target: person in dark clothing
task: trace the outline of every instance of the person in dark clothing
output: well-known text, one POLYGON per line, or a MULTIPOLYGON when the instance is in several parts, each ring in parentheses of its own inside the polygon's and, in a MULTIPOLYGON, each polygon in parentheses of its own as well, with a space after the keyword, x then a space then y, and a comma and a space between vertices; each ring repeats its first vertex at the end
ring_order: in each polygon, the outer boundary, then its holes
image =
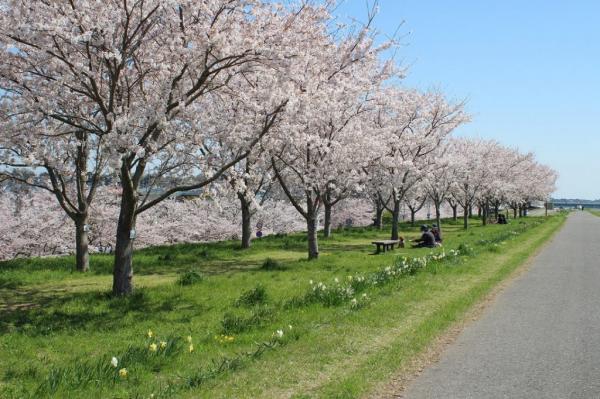
POLYGON ((498 216, 497 223, 500 224, 507 224, 507 222, 506 218, 504 214, 499 214, 498 216))
POLYGON ((432 227, 431 231, 435 238, 435 242, 437 243, 441 243, 442 241, 441 232, 439 228, 436 224, 433 224, 432 227))
POLYGON ((430 248, 434 248, 436 245, 435 237, 431 231, 430 231, 428 226, 424 225, 421 228, 422 234, 421 238, 415 240, 416 244, 412 246, 414 247, 412 248, 420 248, 425 247, 430 248))

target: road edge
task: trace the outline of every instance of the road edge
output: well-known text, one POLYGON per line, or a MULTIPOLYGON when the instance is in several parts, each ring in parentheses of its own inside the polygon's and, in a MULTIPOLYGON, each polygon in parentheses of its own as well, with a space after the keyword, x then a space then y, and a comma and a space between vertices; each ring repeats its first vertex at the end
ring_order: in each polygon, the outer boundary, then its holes
POLYGON ((369 392, 362 396, 364 398, 375 399, 388 398, 392 399, 404 398, 403 394, 407 386, 411 383, 429 366, 438 362, 446 349, 453 343, 468 325, 478 320, 483 314, 495 301, 498 296, 515 281, 526 273, 531 267, 535 258, 549 245, 553 242, 558 232, 562 230, 569 216, 567 216, 545 236, 533 245, 535 249, 528 255, 526 259, 495 284, 458 319, 441 332, 424 350, 404 365, 400 366, 400 370, 385 382, 377 384, 369 392))

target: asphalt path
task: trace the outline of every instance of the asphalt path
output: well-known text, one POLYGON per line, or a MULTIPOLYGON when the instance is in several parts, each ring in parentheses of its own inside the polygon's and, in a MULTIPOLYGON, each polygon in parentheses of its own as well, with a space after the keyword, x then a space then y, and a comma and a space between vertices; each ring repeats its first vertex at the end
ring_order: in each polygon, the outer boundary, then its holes
POLYGON ((529 270, 509 285, 494 301, 478 320, 467 326, 454 343, 447 348, 437 363, 430 366, 408 386, 402 397, 410 399, 435 398, 485 399, 490 398, 561 398, 600 398, 600 218, 585 212, 574 212, 569 217, 564 226, 534 260, 529 270))

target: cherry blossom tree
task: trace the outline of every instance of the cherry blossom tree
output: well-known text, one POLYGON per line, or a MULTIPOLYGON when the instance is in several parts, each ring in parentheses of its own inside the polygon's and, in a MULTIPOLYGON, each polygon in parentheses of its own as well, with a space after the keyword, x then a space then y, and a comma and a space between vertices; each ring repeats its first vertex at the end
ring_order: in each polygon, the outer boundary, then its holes
MULTIPOLYGON (((0 260, 11 259, 18 257, 54 256, 71 254, 76 251, 69 219, 51 193, 38 189, 14 190, 10 187, 0 190, 0 260)), ((235 198, 221 198, 217 201, 204 197, 187 198, 183 196, 176 199, 168 199, 140 215, 137 225, 138 235, 136 246, 140 248, 144 247, 182 243, 195 243, 237 239, 240 231, 240 208, 235 198)), ((89 239, 90 252, 111 253, 115 246, 114 227, 119 214, 120 188, 102 186, 97 193, 97 198, 90 210, 89 221, 90 226, 89 239)), ((292 233, 302 231, 307 224, 288 201, 269 198, 254 213, 255 219, 261 222, 264 235, 292 233)), ((340 202, 331 224, 337 227, 347 226, 350 221, 352 226, 365 226, 369 224, 371 208, 368 201, 358 198, 350 198, 340 202)))
POLYGON ((380 230, 383 228, 383 216, 385 209, 385 200, 382 199, 380 190, 376 189, 370 189, 368 195, 369 199, 373 205, 373 209, 374 217, 372 218, 373 226, 380 230))
POLYGON ((495 216, 497 219, 498 210, 501 204, 506 202, 507 192, 511 185, 511 179, 522 167, 533 159, 533 154, 522 154, 516 149, 510 148, 503 146, 498 143, 490 142, 492 156, 490 156, 485 165, 487 169, 487 177, 483 183, 479 194, 477 200, 478 205, 482 212, 482 220, 484 225, 487 224, 491 214, 490 206, 493 206, 495 216))
MULTIPOLYGON (((388 177, 381 165, 381 156, 386 154, 386 150, 385 147, 381 149, 382 152, 375 157, 367 170, 368 179, 365 184, 364 192, 364 196, 368 198, 373 205, 373 217, 372 219, 374 227, 381 230, 383 227, 383 215, 386 210, 389 209, 389 204, 393 196, 392 188, 388 181, 388 177)), ((375 108, 373 115, 377 115, 380 111, 380 106, 375 108)), ((376 120, 374 116, 372 120, 376 120)), ((377 127, 375 124, 375 130, 377 127)))
POLYGON ((452 196, 463 210, 463 225, 466 230, 469 224, 469 210, 477 200, 478 196, 490 173, 490 169, 487 165, 493 155, 493 150, 497 142, 479 139, 453 138, 450 142, 448 151, 452 161, 452 166, 454 170, 454 183, 452 189, 452 196))
POLYGON ((340 201, 337 205, 336 211, 332 216, 331 225, 336 228, 347 227, 354 227, 367 226, 372 223, 372 215, 373 209, 370 201, 361 197, 351 197, 340 201))
MULTIPOLYGON (((440 93, 420 93, 416 91, 400 90, 396 88, 391 88, 384 93, 387 103, 376 116, 376 120, 380 133, 380 137, 386 144, 386 154, 380 161, 381 170, 386 174, 387 189, 391 192, 391 205, 385 205, 392 214, 392 224, 391 239, 397 240, 399 236, 398 228, 399 224, 400 207, 404 197, 414 184, 422 180, 425 174, 435 163, 435 159, 429 156, 454 129, 469 120, 464 111, 464 103, 448 103, 440 93)), ((384 191, 380 198, 387 197, 384 191)))
POLYGON ((22 188, 18 191, 12 191, 5 189, 0 189, 0 237, 0 259, 11 259, 17 257, 27 257, 49 255, 59 255, 68 253, 73 241, 73 231, 70 218, 60 208, 53 195, 45 190, 27 189, 22 188))
POLYGON ((242 232, 241 239, 241 248, 246 249, 250 247, 252 235, 252 219, 259 210, 270 197, 270 193, 275 185, 275 179, 272 173, 269 159, 265 151, 264 146, 260 145, 255 147, 249 156, 238 164, 228 172, 226 178, 230 185, 231 190, 239 201, 241 213, 242 232))
POLYGON ((428 196, 424 186, 422 183, 416 183, 404 195, 403 202, 409 210, 410 214, 410 221, 412 226, 414 226, 416 221, 416 215, 424 206, 428 200, 428 196))
POLYGON ((328 180, 324 186, 324 190, 321 195, 324 213, 324 220, 323 233, 324 237, 330 237, 333 223, 333 208, 343 201, 355 195, 360 195, 363 191, 368 178, 367 171, 371 166, 379 152, 378 143, 366 134, 365 130, 357 128, 355 124, 352 132, 353 134, 344 135, 344 140, 341 144, 342 148, 338 150, 337 158, 335 169, 337 173, 330 175, 328 180), (366 138, 372 140, 365 141, 366 138))
POLYGON ((452 217, 453 221, 457 221, 458 217, 458 204, 454 198, 452 196, 452 191, 450 191, 449 196, 446 197, 446 201, 448 205, 451 208, 452 212, 452 217))
POLYGON ((532 201, 540 201, 547 202, 554 191, 556 182, 558 176, 556 171, 545 165, 538 163, 535 159, 528 157, 519 166, 514 172, 511 177, 511 185, 508 191, 507 197, 507 201, 514 211, 514 216, 522 216, 526 215, 526 210, 532 201))
POLYGON ((241 230, 242 248, 250 247, 253 217, 270 233, 297 231, 303 223, 308 233, 308 259, 318 258, 317 230, 320 217, 324 216, 324 236, 350 218, 362 221, 372 208, 379 227, 385 208, 392 213, 392 239, 397 239, 401 203, 409 204, 413 218, 428 197, 434 204, 439 225, 442 205, 447 200, 456 215, 457 205, 463 208, 465 229, 471 207, 479 204, 486 222, 492 205, 496 212, 504 204, 524 210, 532 201, 546 200, 554 189, 556 173, 533 157, 490 140, 448 138, 453 131, 468 120, 463 103, 450 102, 440 92, 421 92, 392 85, 390 78, 400 75, 392 59, 384 63, 383 54, 393 42, 376 45, 371 13, 365 26, 331 27, 330 4, 304 2, 280 4, 264 0, 42 1, 0 0, 0 153, 0 178, 29 188, 29 199, 17 190, 3 189, 0 195, 6 247, 0 255, 31 254, 66 253, 75 248, 77 270, 89 269, 89 249, 114 248, 113 294, 124 295, 133 291, 133 247, 232 238, 241 230), (52 249, 37 247, 35 242, 50 229, 60 233, 46 241, 52 249), (176 194, 195 190, 201 198, 184 202, 176 194), (75 234, 66 233, 68 224, 75 226, 75 234))
POLYGON ((272 145, 271 164, 276 178, 291 203, 306 221, 308 238, 308 259, 318 258, 318 243, 317 239, 318 217, 324 202, 326 207, 327 231, 330 227, 331 207, 357 189, 364 169, 371 162, 372 156, 371 146, 377 143, 370 135, 372 130, 363 130, 363 115, 368 115, 372 96, 382 82, 394 72, 392 64, 379 65, 379 54, 386 49, 388 44, 376 47, 366 25, 356 34, 352 32, 338 40, 326 34, 310 44, 295 63, 291 75, 295 93, 295 112, 286 112, 286 132, 277 136, 272 145))
MULTIPOLYGON (((434 166, 428 171, 423 180, 423 190, 427 193, 427 197, 430 199, 434 206, 435 210, 436 223, 440 232, 442 231, 441 216, 441 207, 449 195, 454 181, 454 170, 452 162, 449 158, 447 143, 443 143, 432 154, 435 160, 434 166)), ((453 207, 453 215, 456 219, 456 207, 453 207)))
POLYGON ((96 190, 107 170, 106 140, 96 132, 88 119, 93 112, 89 102, 78 100, 76 91, 68 82, 67 74, 71 74, 75 66, 67 62, 54 45, 50 43, 52 33, 44 39, 33 36, 42 28, 52 32, 52 21, 29 21, 27 17, 21 18, 24 4, 0 4, 0 50, 4 61, 0 66, 0 129, 3 133, 0 137, 0 178, 8 178, 31 188, 42 189, 52 194, 64 212, 75 226, 76 258, 76 269, 83 272, 89 269, 88 233, 89 227, 89 211, 95 196, 96 190), (63 71, 56 67, 56 62, 63 63, 63 71))
MULTIPOLYGON (((137 215, 149 209, 177 192, 204 187, 248 155, 249 151, 270 129, 287 102, 286 84, 273 85, 266 99, 248 77, 259 67, 277 71, 286 58, 282 38, 296 26, 297 14, 281 7, 253 0, 213 0, 201 2, 192 0, 123 2, 112 0, 100 3, 92 1, 48 2, 37 0, 26 2, 4 0, 0 10, 4 54, 9 61, 2 68, 2 84, 9 93, 3 107, 18 110, 3 120, 10 124, 22 111, 38 122, 39 129, 49 131, 48 137, 59 136, 77 148, 77 139, 106 143, 97 159, 107 160, 118 173, 122 191, 116 241, 113 292, 118 295, 132 292, 132 259, 137 215), (261 124, 243 125, 243 119, 232 129, 221 124, 233 114, 240 115, 243 109, 251 109, 246 115, 255 122, 260 111, 254 105, 260 103, 261 124), (141 181, 149 181, 147 192, 139 193, 141 181), (217 156, 225 153, 234 155, 227 158, 217 156), (231 99, 232 86, 237 90, 231 99)), ((312 32, 313 27, 305 26, 298 30, 312 32)), ((71 166, 64 173, 78 174, 71 166)), ((59 144, 45 148, 63 148, 59 144)))
POLYGON ((557 176, 555 171, 548 167, 538 163, 532 153, 520 153, 517 149, 506 147, 493 140, 459 138, 450 140, 448 148, 448 152, 450 163, 453 169, 453 182, 451 190, 451 197, 463 208, 464 216, 464 228, 468 227, 469 210, 474 203, 481 208, 483 224, 487 224, 491 211, 489 206, 493 206, 496 215, 503 204, 512 207, 516 218, 518 209, 520 214, 527 208, 532 201, 546 201, 554 190, 557 176))

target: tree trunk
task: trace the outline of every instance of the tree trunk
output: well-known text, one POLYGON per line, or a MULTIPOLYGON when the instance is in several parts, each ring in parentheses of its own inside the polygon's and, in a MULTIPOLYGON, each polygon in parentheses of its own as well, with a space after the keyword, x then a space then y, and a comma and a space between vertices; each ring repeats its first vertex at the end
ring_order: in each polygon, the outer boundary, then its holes
POLYGON ((463 220, 464 224, 463 226, 465 230, 468 229, 469 221, 469 211, 470 207, 468 206, 467 206, 463 208, 463 220))
POLYGON ((499 213, 499 206, 500 205, 496 204, 494 206, 494 215, 496 220, 498 219, 499 213))
POLYGON ((87 272, 89 269, 89 253, 88 244, 89 244, 87 228, 88 217, 86 213, 84 215, 77 217, 75 221, 76 233, 76 270, 80 272, 87 272))
POLYGON ((436 218, 436 223, 438 227, 438 229, 441 235, 441 215, 440 206, 439 202, 434 204, 435 208, 436 218))
POLYGON ((318 238, 317 234, 318 224, 319 202, 319 198, 313 199, 313 195, 310 191, 306 191, 306 204, 307 209, 306 213, 307 229, 308 251, 308 259, 310 260, 317 259, 319 255, 318 246, 318 238))
POLYGON ((411 226, 413 226, 414 227, 416 223, 416 215, 417 211, 411 208, 409 208, 411 213, 411 226))
POLYGON ((308 247, 308 253, 309 251, 308 258, 310 260, 317 259, 319 255, 318 249, 317 226, 317 220, 316 215, 311 216, 307 220, 308 247))
POLYGON ((126 193, 125 189, 121 201, 121 205, 117 229, 114 266, 113 273, 113 295, 125 295, 130 294, 133 290, 133 270, 132 265, 134 237, 136 218, 136 210, 137 200, 133 193, 126 193))
POLYGON ((457 216, 458 218, 457 211, 458 205, 453 205, 455 206, 451 206, 453 214, 453 221, 457 221, 457 216))
POLYGON ((477 207, 478 211, 478 218, 481 218, 483 214, 482 209, 482 207, 480 206, 477 207))
POLYGON ((479 211, 483 226, 486 226, 487 224, 488 214, 488 210, 486 205, 483 205, 479 207, 479 211))
POLYGON ((238 193, 238 197, 240 201, 242 214, 242 231, 241 248, 246 249, 250 248, 251 244, 251 237, 252 233, 251 228, 251 219, 252 217, 251 213, 250 204, 242 193, 238 193))
POLYGON ((469 205, 468 208, 468 217, 473 217, 473 209, 472 205, 469 205))
POLYGON ((324 237, 328 238, 331 237, 331 222, 332 210, 332 206, 327 204, 324 204, 324 214, 325 212, 324 219, 324 237))
POLYGON ((88 206, 87 199, 83 192, 82 187, 85 187, 87 174, 88 152, 86 142, 86 136, 82 131, 78 131, 75 135, 79 142, 77 149, 77 154, 75 158, 77 188, 77 201, 79 214, 75 215, 76 239, 76 271, 85 272, 89 270, 89 242, 87 229, 88 217, 88 206))
POLYGON ((400 202, 402 201, 394 199, 394 207, 392 215, 392 223, 391 240, 398 240, 399 238, 399 228, 400 206, 400 202))
POLYGON ((517 206, 513 207, 513 218, 516 219, 517 219, 517 207, 515 207, 517 206))
POLYGON ((376 210, 374 222, 374 227, 375 227, 380 230, 382 229, 383 225, 382 219, 383 217, 384 208, 379 203, 379 201, 377 201, 376 206, 376 210))

